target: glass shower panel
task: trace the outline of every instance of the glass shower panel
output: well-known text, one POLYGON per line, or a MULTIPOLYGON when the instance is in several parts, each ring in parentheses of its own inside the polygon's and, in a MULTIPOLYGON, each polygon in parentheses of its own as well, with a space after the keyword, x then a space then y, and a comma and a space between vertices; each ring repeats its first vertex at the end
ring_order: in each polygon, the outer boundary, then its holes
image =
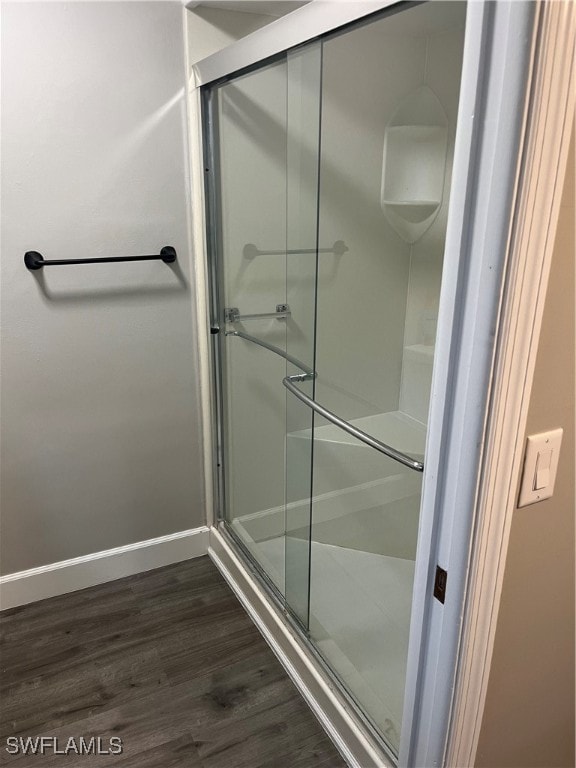
MULTIPOLYGON (((318 187, 321 78, 321 43, 316 43, 289 53, 287 61, 287 149, 286 274, 287 299, 292 313, 286 323, 287 332, 286 341, 287 351, 300 362, 299 367, 287 361, 286 376, 299 375, 314 370, 317 251, 318 187)), ((292 612, 304 626, 308 626, 310 566, 310 545, 313 411, 283 389, 286 397, 286 448, 285 585, 286 601, 292 612)), ((314 397, 314 377, 310 376, 298 384, 309 396, 314 397)))
MULTIPOLYGON (((218 255, 220 321, 225 333, 220 335, 222 377, 225 509, 225 521, 304 626, 308 624, 312 431, 313 412, 293 397, 287 398, 282 382, 284 377, 313 371, 315 306, 321 46, 317 43, 289 53, 283 60, 217 87, 213 126, 219 172, 217 196, 219 200, 218 255), (306 439, 289 440, 290 433, 306 433, 306 439)), ((313 396, 313 375, 301 384, 313 396)))
POLYGON ((285 250, 286 236, 286 146, 287 92, 286 59, 218 86, 213 93, 213 137, 218 163, 218 250, 220 333, 219 337, 222 374, 222 415, 225 515, 229 528, 248 550, 272 583, 283 594, 285 585, 284 538, 284 504, 285 398, 281 382, 285 372, 285 359, 237 334, 243 334, 285 351, 286 343, 286 315, 275 310, 287 303, 285 250))
MULTIPOLYGON (((325 40, 323 46, 319 242, 344 241, 348 250, 341 254, 318 253, 315 400, 357 428, 421 462, 424 458, 431 381, 464 34, 464 4, 434 2, 414 6, 325 40)), ((309 629, 312 641, 368 718, 375 724, 393 752, 397 752, 401 730, 414 569, 418 536, 422 475, 366 445, 330 421, 316 415, 314 424, 309 629)))

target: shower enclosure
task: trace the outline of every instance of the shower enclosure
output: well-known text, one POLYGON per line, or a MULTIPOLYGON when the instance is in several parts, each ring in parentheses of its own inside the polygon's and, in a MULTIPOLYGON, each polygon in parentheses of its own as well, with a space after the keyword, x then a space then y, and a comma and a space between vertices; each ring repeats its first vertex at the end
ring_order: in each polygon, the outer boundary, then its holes
POLYGON ((264 64, 214 82, 204 89, 204 107, 213 329, 216 346, 219 453, 218 495, 222 526, 247 557, 346 697, 391 753, 397 754, 401 736, 407 656, 427 441, 427 429, 464 42, 465 3, 435 2, 399 5, 267 60, 264 64))

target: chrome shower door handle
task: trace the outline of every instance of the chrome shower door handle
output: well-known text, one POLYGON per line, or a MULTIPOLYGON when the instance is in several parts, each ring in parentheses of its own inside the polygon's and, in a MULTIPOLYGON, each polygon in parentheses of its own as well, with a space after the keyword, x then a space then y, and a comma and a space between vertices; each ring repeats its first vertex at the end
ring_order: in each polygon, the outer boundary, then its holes
POLYGON ((263 348, 268 350, 281 357, 301 370, 306 379, 313 378, 317 375, 305 364, 280 348, 263 340, 241 331, 226 331, 224 336, 228 337, 230 336, 240 338, 255 344, 263 348))
POLYGON ((352 436, 390 458, 417 472, 423 472, 424 464, 386 444, 344 420, 308 396, 297 387, 295 382, 302 382, 314 378, 309 374, 305 373, 284 377, 281 384, 305 404, 328 421, 342 429, 352 436))
POLYGON ((302 382, 316 379, 316 372, 297 359, 278 347, 241 331, 226 331, 225 336, 237 337, 258 345, 283 358, 300 369, 303 373, 284 377, 281 384, 305 404, 324 418, 345 431, 357 439, 392 459, 417 472, 423 472, 424 467, 423 463, 389 446, 344 420, 308 396, 296 386, 294 382, 302 382))

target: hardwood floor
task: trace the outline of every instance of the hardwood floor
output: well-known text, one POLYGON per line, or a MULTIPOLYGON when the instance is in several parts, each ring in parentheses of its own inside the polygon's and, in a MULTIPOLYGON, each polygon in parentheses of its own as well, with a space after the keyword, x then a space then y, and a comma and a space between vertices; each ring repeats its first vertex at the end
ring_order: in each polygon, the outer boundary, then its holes
POLYGON ((137 768, 339 768, 346 765, 209 558, 204 557, 0 613, 0 764, 23 768, 30 766, 73 766, 137 768), (102 737, 101 746, 108 750, 111 736, 122 739, 123 754, 54 754, 53 745, 65 752, 69 737, 81 738, 102 737), (8 754, 7 737, 56 737, 42 755, 8 754))

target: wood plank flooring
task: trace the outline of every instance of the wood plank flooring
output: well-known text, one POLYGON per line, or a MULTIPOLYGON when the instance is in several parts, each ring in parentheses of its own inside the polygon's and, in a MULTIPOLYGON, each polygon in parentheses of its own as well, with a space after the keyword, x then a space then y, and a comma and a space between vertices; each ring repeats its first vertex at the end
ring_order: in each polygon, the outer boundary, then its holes
POLYGON ((30 766, 72 766, 134 768, 340 768, 346 765, 209 558, 203 557, 0 613, 0 764, 23 768, 30 766), (64 749, 69 737, 100 737, 105 748, 113 736, 123 740, 122 755, 57 755, 49 748, 44 755, 7 754, 7 737, 57 736, 59 749, 64 749))

